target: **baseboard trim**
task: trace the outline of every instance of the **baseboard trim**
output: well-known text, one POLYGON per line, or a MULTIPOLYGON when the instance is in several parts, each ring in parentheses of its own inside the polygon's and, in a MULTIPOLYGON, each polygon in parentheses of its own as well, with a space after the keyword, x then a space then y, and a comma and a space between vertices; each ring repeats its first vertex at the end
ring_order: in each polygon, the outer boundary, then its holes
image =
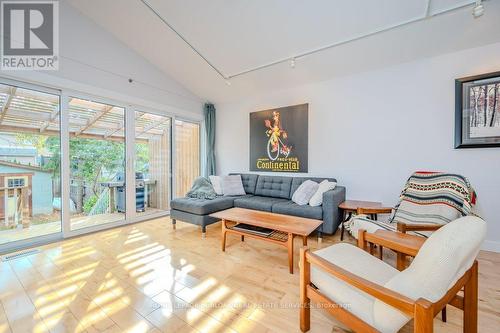
POLYGON ((481 248, 481 250, 494 252, 499 253, 500 253, 500 242, 495 241, 485 240, 482 245, 481 248))

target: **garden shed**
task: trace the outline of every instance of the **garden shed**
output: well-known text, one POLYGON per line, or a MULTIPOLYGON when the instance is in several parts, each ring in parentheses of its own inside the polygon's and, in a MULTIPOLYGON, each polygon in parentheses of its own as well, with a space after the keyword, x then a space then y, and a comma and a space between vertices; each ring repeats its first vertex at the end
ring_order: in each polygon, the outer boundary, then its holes
POLYGON ((51 214, 53 207, 52 203, 53 197, 53 193, 52 174, 51 170, 44 170, 39 167, 4 161, 0 161, 0 187, 3 191, 0 191, 0 218, 5 219, 6 206, 10 216, 14 213, 18 200, 25 200, 25 205, 20 205, 26 207, 28 216, 43 214, 51 214), (8 199, 4 198, 8 192, 8 199))

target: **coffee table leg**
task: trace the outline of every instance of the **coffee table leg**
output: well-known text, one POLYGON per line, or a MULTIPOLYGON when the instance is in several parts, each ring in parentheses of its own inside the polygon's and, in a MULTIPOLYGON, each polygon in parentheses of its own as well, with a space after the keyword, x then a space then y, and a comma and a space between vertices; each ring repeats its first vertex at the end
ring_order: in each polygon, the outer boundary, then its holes
POLYGON ((290 275, 291 274, 293 274, 293 234, 289 233, 288 236, 288 242, 287 246, 288 250, 289 268, 290 275))
POLYGON ((225 251, 226 237, 226 221, 224 220, 222 220, 222 233, 221 238, 222 244, 222 249, 223 253, 225 251))

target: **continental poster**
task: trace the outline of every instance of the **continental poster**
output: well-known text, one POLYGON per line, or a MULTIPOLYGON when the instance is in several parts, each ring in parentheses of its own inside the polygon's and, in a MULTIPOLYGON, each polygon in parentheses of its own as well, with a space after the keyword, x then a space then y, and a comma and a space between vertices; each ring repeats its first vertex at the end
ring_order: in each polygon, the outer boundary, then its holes
POLYGON ((290 172, 303 173, 308 172, 308 104, 300 104, 302 105, 289 106, 250 113, 250 170, 255 171, 278 172, 290 172))

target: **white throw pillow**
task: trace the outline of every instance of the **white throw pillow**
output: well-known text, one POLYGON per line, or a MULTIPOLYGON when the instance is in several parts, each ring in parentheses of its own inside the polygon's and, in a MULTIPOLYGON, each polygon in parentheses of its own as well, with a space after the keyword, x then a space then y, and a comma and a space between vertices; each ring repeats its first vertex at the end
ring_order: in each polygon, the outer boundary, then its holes
POLYGON ((209 176, 210 181, 217 195, 223 195, 222 180, 220 176, 209 176))
POLYGON ((307 205, 309 201, 314 194, 318 190, 319 184, 315 182, 310 180, 306 180, 301 184, 293 194, 292 199, 292 201, 298 204, 299 205, 307 205))
POLYGON ((241 175, 231 175, 229 176, 224 176, 222 179, 222 189, 225 197, 226 196, 231 196, 246 195, 243 185, 241 177, 241 175))
POLYGON ((323 199, 323 194, 326 192, 335 188, 337 184, 336 182, 330 182, 327 180, 323 180, 319 185, 318 190, 314 194, 309 201, 309 205, 312 206, 318 206, 322 205, 323 199))

